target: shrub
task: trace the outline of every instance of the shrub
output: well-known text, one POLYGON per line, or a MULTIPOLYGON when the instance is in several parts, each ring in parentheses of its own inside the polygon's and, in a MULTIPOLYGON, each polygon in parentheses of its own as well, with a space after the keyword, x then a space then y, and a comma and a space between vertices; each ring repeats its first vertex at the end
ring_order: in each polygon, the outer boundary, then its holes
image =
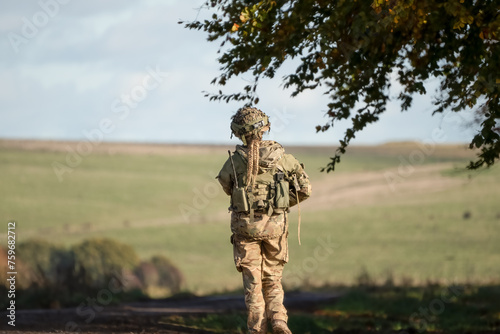
POLYGON ((184 283, 184 278, 181 272, 169 259, 164 256, 154 256, 148 261, 143 262, 136 268, 136 274, 145 288, 149 291, 163 291, 162 295, 167 295, 177 293, 181 290, 181 288, 184 283))
MULTIPOLYGON (((113 301, 126 300, 134 300, 145 297, 145 292, 155 294, 168 295, 179 291, 184 281, 183 276, 178 268, 166 258, 162 256, 153 257, 150 261, 140 262, 137 255, 131 246, 111 239, 101 238, 87 240, 73 246, 69 249, 43 240, 33 239, 20 243, 16 249, 16 269, 19 274, 16 279, 16 287, 19 291, 18 307, 56 307, 77 305, 89 296, 97 295, 101 291, 108 288, 112 285, 120 290, 119 294, 113 293, 113 301)), ((5 249, 0 248, 0 259, 4 259, 0 265, 0 276, 3 280, 0 289, 2 296, 7 296, 6 292, 7 254, 5 249)), ((5 306, 8 301, 0 296, 0 306, 5 306)))
POLYGON ((143 287, 159 286, 159 275, 158 271, 154 265, 149 261, 142 261, 136 269, 135 272, 136 275, 140 281, 143 287))
POLYGON ((71 253, 74 260, 74 271, 75 281, 82 287, 93 289, 97 289, 107 285, 109 281, 112 277, 117 275, 121 276, 123 271, 129 271, 134 269, 139 263, 139 258, 132 247, 114 240, 105 238, 98 238, 85 241, 71 248, 71 253))
POLYGON ((44 240, 31 239, 18 245, 17 259, 26 265, 23 271, 23 276, 28 279, 27 286, 32 287, 48 288, 51 287, 62 287, 67 286, 72 279, 72 270, 74 263, 70 254, 61 246, 52 244, 44 240))
POLYGON ((155 256, 151 258, 151 262, 156 268, 158 272, 159 276, 159 286, 169 288, 172 293, 176 293, 180 291, 182 286, 184 283, 184 277, 181 271, 167 258, 163 256, 155 256))

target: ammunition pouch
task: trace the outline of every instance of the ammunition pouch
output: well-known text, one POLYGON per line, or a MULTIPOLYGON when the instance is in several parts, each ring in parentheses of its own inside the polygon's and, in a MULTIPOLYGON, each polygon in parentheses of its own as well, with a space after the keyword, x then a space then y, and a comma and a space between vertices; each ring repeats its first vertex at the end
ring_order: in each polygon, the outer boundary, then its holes
POLYGON ((273 205, 275 209, 285 209, 289 208, 290 197, 289 194, 289 182, 285 178, 285 174, 280 171, 274 175, 275 184, 274 205, 273 205))
POLYGON ((287 210, 290 206, 290 195, 289 182, 282 171, 278 171, 276 174, 274 170, 269 173, 262 174, 257 176, 257 182, 253 189, 238 188, 234 187, 231 197, 231 211, 238 213, 249 213, 252 208, 254 212, 262 213, 266 213, 271 216, 273 213, 281 213, 287 210))
POLYGON ((241 187, 237 188, 235 187, 233 190, 231 197, 231 205, 232 211, 237 212, 247 212, 249 211, 249 207, 247 194, 245 190, 246 189, 241 187))

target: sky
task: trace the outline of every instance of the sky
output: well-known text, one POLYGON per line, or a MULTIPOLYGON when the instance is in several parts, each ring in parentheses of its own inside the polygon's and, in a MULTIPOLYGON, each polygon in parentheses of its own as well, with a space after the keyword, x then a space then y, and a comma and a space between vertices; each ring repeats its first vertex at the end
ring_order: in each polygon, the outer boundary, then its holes
MULTIPOLYGON (((31 1, 3 0, 0 5, 0 138, 85 141, 92 140, 135 142, 225 144, 238 142, 236 138, 230 139, 230 117, 241 105, 235 102, 229 103, 210 102, 203 92, 217 92, 220 88, 209 84, 220 72, 217 60, 218 43, 209 43, 204 32, 188 30, 178 23, 179 20, 190 21, 211 16, 207 9, 200 9, 205 0, 108 0, 104 1, 50 0, 31 1)), ((303 145, 337 145, 349 123, 343 121, 325 133, 316 133, 315 126, 326 124, 325 112, 328 99, 319 91, 307 92, 295 98, 290 97, 291 91, 283 90, 280 78, 295 65, 289 64, 272 80, 264 81, 258 90, 260 101, 257 106, 270 116, 272 127, 269 137, 284 144, 303 145)), ((439 142, 450 143, 469 142, 476 131, 463 124, 464 117, 450 113, 432 116, 432 96, 437 85, 431 81, 426 85, 431 94, 417 97, 411 110, 401 113, 398 101, 390 102, 385 113, 376 124, 371 125, 353 139, 352 144, 377 144, 394 141, 435 141, 434 132, 441 131, 439 142)), ((225 92, 235 91, 250 80, 249 76, 242 76, 223 88, 225 92)))

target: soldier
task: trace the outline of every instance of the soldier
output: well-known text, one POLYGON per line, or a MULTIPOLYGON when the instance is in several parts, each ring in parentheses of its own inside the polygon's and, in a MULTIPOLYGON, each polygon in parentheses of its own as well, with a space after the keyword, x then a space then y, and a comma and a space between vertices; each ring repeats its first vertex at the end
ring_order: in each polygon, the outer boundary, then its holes
POLYGON ((308 198, 311 193, 310 181, 301 164, 291 154, 285 154, 282 146, 278 142, 267 140, 263 142, 262 137, 265 132, 270 130, 270 123, 267 115, 257 108, 240 108, 232 118, 231 127, 232 134, 242 140, 243 145, 237 145, 236 150, 225 163, 217 177, 224 190, 231 198, 231 241, 233 245, 234 259, 237 270, 242 273, 246 304, 248 312, 247 325, 250 333, 267 333, 267 319, 271 322, 273 333, 292 334, 287 325, 287 312, 283 304, 284 293, 281 282, 284 264, 288 262, 288 216, 289 208, 308 198))

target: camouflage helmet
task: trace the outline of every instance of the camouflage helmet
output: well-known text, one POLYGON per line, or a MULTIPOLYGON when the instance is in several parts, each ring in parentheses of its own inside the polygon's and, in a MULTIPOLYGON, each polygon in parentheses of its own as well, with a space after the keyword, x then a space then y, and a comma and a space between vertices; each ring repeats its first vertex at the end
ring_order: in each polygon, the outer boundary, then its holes
POLYGON ((237 137, 242 140, 243 144, 246 145, 246 139, 245 137, 251 134, 258 135, 259 133, 263 133, 270 130, 271 124, 267 115, 259 109, 251 107, 245 107, 239 109, 236 114, 232 116, 231 129, 232 133, 237 137))

